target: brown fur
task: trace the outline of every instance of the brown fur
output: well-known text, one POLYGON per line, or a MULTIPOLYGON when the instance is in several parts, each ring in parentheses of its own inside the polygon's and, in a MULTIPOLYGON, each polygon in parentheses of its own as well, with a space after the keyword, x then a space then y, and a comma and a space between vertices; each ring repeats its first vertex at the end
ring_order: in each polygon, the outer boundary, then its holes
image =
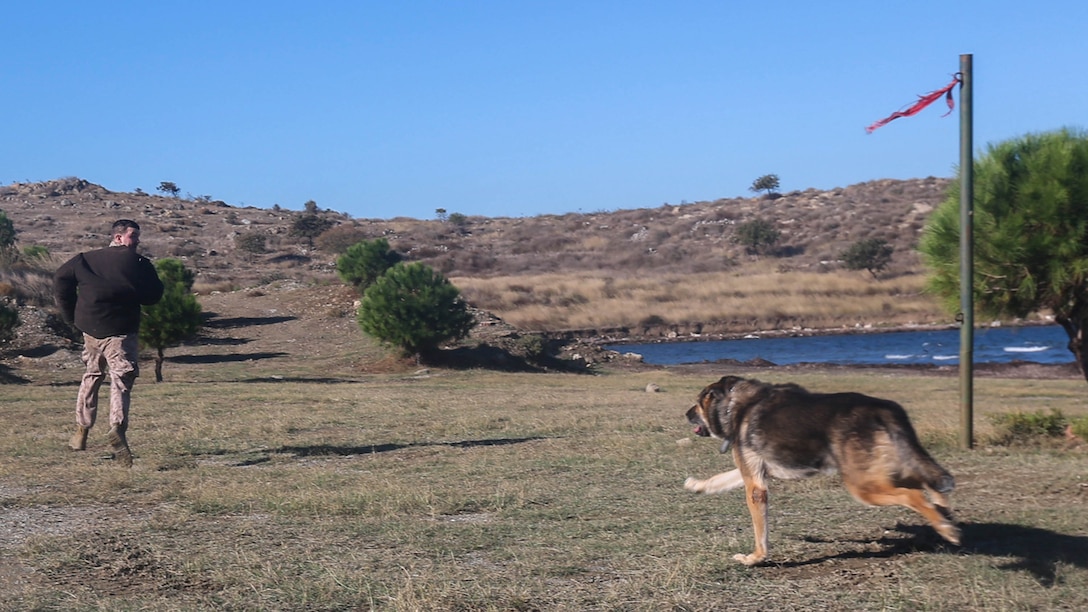
POLYGON ((704 480, 688 479, 684 487, 693 492, 716 493, 744 486, 755 534, 755 551, 750 555, 737 554, 733 558, 749 566, 766 560, 768 547, 767 512, 767 477, 787 479, 810 477, 822 473, 840 473, 845 487, 858 501, 873 506, 902 505, 920 513, 945 540, 959 545, 960 533, 952 522, 947 495, 954 487, 954 479, 922 447, 904 409, 894 402, 855 393, 816 394, 792 384, 773 385, 750 379, 728 376, 704 388, 686 415, 700 436, 712 436, 723 441, 721 453, 731 449, 737 469, 704 480))

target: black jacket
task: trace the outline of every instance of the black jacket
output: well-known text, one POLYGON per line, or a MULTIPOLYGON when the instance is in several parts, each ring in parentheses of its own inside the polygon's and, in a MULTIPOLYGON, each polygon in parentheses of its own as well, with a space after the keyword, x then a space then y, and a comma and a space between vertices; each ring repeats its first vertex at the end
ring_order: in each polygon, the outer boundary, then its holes
POLYGON ((124 335, 139 332, 141 305, 153 305, 161 299, 164 287, 151 261, 129 247, 115 246, 78 254, 57 269, 54 279, 55 301, 65 321, 74 324, 78 329, 96 338, 124 335))

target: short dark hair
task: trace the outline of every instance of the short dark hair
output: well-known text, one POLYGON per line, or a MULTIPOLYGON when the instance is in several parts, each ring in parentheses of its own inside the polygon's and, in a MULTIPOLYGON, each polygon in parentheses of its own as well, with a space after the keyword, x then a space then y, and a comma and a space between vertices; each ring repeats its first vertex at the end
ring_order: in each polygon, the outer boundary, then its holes
POLYGON ((117 234, 119 233, 124 234, 127 229, 130 228, 137 230, 141 230, 138 223, 132 220, 126 219, 121 219, 114 222, 111 228, 111 235, 117 234))

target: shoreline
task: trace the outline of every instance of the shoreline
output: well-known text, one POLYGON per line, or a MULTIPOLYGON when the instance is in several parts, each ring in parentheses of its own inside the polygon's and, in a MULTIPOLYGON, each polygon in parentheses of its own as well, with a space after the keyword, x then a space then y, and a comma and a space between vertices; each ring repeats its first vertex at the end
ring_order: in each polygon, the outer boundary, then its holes
MULTIPOLYGON (((620 337, 603 334, 592 334, 583 337, 576 331, 549 333, 549 336, 571 340, 575 339, 600 346, 607 345, 663 344, 672 343, 723 341, 764 338, 789 338, 860 335, 909 332, 958 330, 961 326, 955 323, 935 323, 931 324, 907 324, 877 327, 871 325, 835 328, 803 328, 756 330, 683 335, 674 333, 663 336, 656 336, 633 334, 628 333, 620 337)), ((995 324, 975 326, 975 331, 998 328, 1013 328, 1044 327, 1058 324, 1051 321, 1019 321, 1010 323, 1000 322, 995 324)))
MULTIPOLYGON (((612 367, 672 371, 683 373, 713 372, 719 374, 724 370, 742 369, 759 372, 817 372, 840 373, 854 371, 875 372, 887 375, 917 375, 947 377, 959 377, 960 370, 959 364, 832 364, 816 362, 807 362, 783 365, 759 358, 744 361, 729 358, 668 365, 645 363, 637 353, 624 353, 619 347, 646 344, 725 341, 752 338, 782 338, 956 330, 961 327, 956 324, 912 324, 884 327, 875 327, 772 330, 665 337, 643 337, 628 335, 620 338, 605 336, 571 339, 571 345, 579 345, 585 356, 605 367, 612 367)), ((1071 354, 1070 362, 1056 364, 1017 359, 1006 362, 975 362, 972 366, 973 375, 977 378, 1070 379, 1085 379, 1071 354)), ((1000 327, 1023 328, 1057 325, 1049 321, 1016 321, 1018 322, 975 326, 976 331, 1000 327)))

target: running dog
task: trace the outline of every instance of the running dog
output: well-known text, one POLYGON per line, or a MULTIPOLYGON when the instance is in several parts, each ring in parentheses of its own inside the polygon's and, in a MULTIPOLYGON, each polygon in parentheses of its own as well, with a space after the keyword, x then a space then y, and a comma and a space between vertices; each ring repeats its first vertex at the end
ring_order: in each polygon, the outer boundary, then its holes
POLYGON ((736 469, 703 480, 688 478, 684 486, 689 491, 712 494, 744 486, 754 529, 755 549, 752 554, 737 554, 733 558, 749 567, 767 559, 768 543, 766 478, 795 479, 839 472, 847 490, 860 502, 872 506, 901 505, 920 513, 946 541, 959 545, 961 533, 952 522, 947 496, 954 488, 954 478, 931 457, 921 445, 904 409, 897 403, 856 393, 814 394, 795 384, 770 384, 728 375, 703 389, 686 415, 697 435, 722 439, 721 453, 731 448, 736 469))

